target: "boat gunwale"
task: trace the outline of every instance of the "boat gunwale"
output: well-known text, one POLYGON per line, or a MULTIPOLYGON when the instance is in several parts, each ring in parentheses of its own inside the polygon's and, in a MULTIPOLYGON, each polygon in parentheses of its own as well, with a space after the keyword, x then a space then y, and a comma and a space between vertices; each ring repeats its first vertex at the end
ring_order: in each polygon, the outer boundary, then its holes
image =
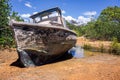
POLYGON ((52 25, 51 27, 51 25, 37 24, 33 23, 21 22, 16 21, 12 21, 11 20, 10 25, 13 29, 15 27, 18 26, 16 27, 24 26, 28 26, 32 27, 36 28, 34 27, 41 28, 39 27, 46 28, 51 28, 63 30, 68 31, 76 35, 77 36, 76 32, 73 31, 62 26, 58 26, 52 25), (14 26, 14 27, 13 27, 13 26, 14 26))

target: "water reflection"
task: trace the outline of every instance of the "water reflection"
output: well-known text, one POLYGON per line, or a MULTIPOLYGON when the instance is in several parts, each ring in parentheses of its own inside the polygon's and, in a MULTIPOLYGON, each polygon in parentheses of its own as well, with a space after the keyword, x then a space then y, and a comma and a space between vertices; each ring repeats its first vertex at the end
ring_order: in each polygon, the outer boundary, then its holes
POLYGON ((84 49, 79 46, 76 46, 72 48, 67 52, 70 54, 75 58, 80 58, 84 57, 84 49))

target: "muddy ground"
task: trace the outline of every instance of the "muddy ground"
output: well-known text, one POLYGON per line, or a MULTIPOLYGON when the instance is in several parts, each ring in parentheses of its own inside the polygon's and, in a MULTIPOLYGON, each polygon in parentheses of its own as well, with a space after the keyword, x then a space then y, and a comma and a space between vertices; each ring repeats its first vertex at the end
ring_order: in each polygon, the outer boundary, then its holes
MULTIPOLYGON (((40 66, 27 68, 23 68, 16 66, 18 65, 13 65, 13 64, 17 59, 18 58, 17 53, 15 49, 10 49, 12 50, 5 49, 7 50, 1 50, 0 53, 0 80, 120 80, 120 56, 118 56, 107 54, 101 54, 97 53, 97 54, 92 52, 93 55, 82 58, 76 59, 77 58, 62 59, 61 61, 61 59, 53 63, 48 64, 40 66)), ((77 43, 81 44, 80 41, 77 43)), ((80 38, 79 40, 81 40, 80 38)))

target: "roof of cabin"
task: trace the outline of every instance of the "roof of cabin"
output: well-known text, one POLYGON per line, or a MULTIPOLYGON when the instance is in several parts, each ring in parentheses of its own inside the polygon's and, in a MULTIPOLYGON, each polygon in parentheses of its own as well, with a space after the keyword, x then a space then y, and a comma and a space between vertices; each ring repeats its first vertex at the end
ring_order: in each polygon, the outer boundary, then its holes
POLYGON ((41 15, 42 16, 48 15, 55 11, 59 13, 61 16, 61 11, 59 7, 54 7, 56 8, 50 8, 52 9, 45 10, 41 12, 39 12, 35 14, 30 16, 30 18, 35 18, 41 15))

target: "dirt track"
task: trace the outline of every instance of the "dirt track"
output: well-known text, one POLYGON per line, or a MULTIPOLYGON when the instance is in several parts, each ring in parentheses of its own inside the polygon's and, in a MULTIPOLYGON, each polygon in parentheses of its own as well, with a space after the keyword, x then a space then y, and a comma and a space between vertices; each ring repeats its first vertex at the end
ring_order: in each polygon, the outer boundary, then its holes
POLYGON ((17 60, 17 55, 16 50, 12 49, 10 52, 10 50, 6 50, 0 51, 0 80, 120 80, 120 58, 119 56, 115 56, 107 54, 95 54, 92 56, 82 58, 78 59, 73 58, 61 61, 59 61, 55 63, 47 64, 42 66, 27 68, 22 68, 15 66, 10 66, 13 62, 17 60))

